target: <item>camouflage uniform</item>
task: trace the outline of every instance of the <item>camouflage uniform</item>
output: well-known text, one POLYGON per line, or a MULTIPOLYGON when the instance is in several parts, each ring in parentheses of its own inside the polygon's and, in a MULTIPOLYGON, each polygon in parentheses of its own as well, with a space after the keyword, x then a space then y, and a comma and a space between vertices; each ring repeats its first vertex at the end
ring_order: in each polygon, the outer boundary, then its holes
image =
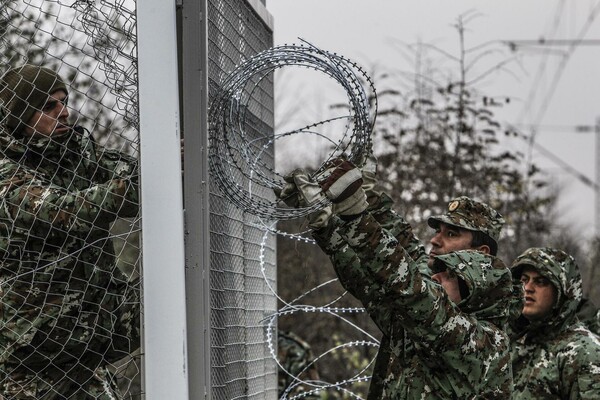
POLYGON ((140 329, 139 290, 137 282, 127 282, 127 277, 116 267, 113 247, 109 232, 110 224, 119 217, 134 217, 138 214, 137 161, 120 153, 96 147, 92 139, 79 129, 53 137, 17 137, 4 126, 0 134, 0 390, 5 399, 114 399, 104 366, 123 358, 139 346, 140 329))
POLYGON ((580 322, 576 321, 575 314, 582 297, 582 281, 575 259, 562 251, 550 248, 530 248, 516 259, 511 268, 514 276, 519 278, 525 266, 533 266, 539 274, 550 280, 557 290, 557 300, 550 316, 542 320, 523 323, 523 316, 517 326, 512 351, 515 388, 514 399, 600 399, 600 343, 597 336, 593 334, 580 322))
POLYGON ((368 399, 509 398, 512 386, 508 338, 501 327, 508 318, 512 287, 510 273, 499 259, 472 251, 462 251, 436 257, 435 267, 446 268, 457 274, 468 286, 471 294, 457 305, 449 301, 442 287, 430 279, 432 272, 427 266, 427 254, 407 223, 390 209, 391 201, 384 194, 379 205, 370 199, 370 212, 347 223, 333 216, 328 227, 315 232, 315 237, 324 251, 330 255, 342 284, 361 301, 384 335, 378 356, 369 393, 368 399))
MULTIPOLYGON (((455 226, 472 231, 478 231, 487 235, 497 243, 499 239, 500 233, 505 221, 503 217, 496 210, 484 203, 475 201, 465 196, 461 196, 450 201, 446 213, 438 216, 433 216, 428 219, 428 224, 433 228, 437 229, 441 223, 455 226)), ((521 283, 517 281, 513 283, 509 320, 513 320, 519 317, 523 308, 524 300, 521 283)))
POLYGON ((316 399, 320 398, 317 390, 313 387, 303 384, 299 384, 299 380, 316 383, 319 379, 319 375, 314 361, 314 357, 309 344, 292 332, 282 331, 278 331, 278 359, 281 367, 278 373, 278 390, 280 398, 290 398, 296 396, 309 399, 316 399))

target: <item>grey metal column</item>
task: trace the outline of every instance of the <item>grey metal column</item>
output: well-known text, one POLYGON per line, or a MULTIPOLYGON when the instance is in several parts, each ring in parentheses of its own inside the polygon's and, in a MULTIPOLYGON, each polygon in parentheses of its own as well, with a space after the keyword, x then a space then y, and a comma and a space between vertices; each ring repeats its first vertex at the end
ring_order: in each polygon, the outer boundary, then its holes
POLYGON ((183 134, 185 143, 184 168, 185 239, 186 277, 188 336, 188 356, 190 399, 212 399, 211 387, 210 326, 210 226, 208 156, 207 155, 208 141, 208 70, 207 45, 208 37, 206 15, 206 0, 181 0, 181 70, 183 75, 182 86, 183 134))

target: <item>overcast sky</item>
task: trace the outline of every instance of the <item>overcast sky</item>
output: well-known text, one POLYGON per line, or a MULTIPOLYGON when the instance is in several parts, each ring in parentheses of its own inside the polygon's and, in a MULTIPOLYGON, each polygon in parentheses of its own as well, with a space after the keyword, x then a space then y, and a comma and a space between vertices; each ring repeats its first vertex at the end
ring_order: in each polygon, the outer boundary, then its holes
MULTIPOLYGON (((543 167, 548 175, 564 188, 559 208, 564 221, 573 221, 575 229, 586 235, 593 234, 596 202, 594 189, 580 182, 578 173, 595 181, 595 142, 593 133, 575 133, 574 127, 582 125, 593 126, 600 116, 600 0, 410 0, 267 0, 267 8, 274 18, 275 45, 299 43, 298 38, 302 38, 323 49, 338 53, 356 61, 368 70, 387 70, 410 71, 412 67, 401 54, 398 43, 430 43, 450 53, 456 54, 458 47, 457 33, 453 25, 460 14, 472 17, 467 26, 466 48, 493 41, 499 42, 491 47, 498 50, 496 61, 513 57, 519 62, 510 65, 510 73, 493 74, 479 89, 491 96, 508 96, 513 100, 496 113, 501 122, 519 125, 523 132, 530 134, 535 127, 537 146, 533 151, 534 162, 543 167), (521 46, 514 53, 501 41, 534 41, 541 39, 567 40, 563 46, 521 46), (576 47, 570 40, 583 39, 576 47)), ((318 80, 293 71, 283 71, 284 83, 279 76, 276 81, 276 92, 293 93, 292 99, 303 105, 303 118, 321 120, 318 106, 326 103, 324 92, 330 91, 318 80)), ((276 103, 276 116, 280 126, 289 121, 280 121, 284 106, 276 103)), ((527 150, 526 142, 515 141, 512 146, 527 150)))

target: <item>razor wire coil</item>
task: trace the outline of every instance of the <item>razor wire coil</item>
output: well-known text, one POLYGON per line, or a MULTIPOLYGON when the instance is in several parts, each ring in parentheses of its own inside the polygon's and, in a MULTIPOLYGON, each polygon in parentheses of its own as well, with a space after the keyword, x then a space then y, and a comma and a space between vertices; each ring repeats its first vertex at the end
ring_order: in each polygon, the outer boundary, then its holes
POLYGON ((371 149, 371 135, 377 108, 376 92, 373 83, 367 73, 356 63, 338 54, 323 50, 304 41, 304 45, 285 45, 271 48, 261 52, 241 63, 223 79, 218 91, 211 101, 209 113, 209 126, 210 144, 209 155, 211 175, 222 193, 239 208, 256 216, 274 220, 287 220, 305 216, 329 205, 329 201, 325 199, 305 207, 293 208, 282 206, 275 200, 269 200, 253 195, 253 185, 267 189, 283 188, 284 183, 283 176, 275 171, 262 157, 276 140, 289 136, 306 133, 322 136, 331 142, 333 149, 312 176, 317 176, 325 170, 325 165, 333 158, 342 154, 360 167, 371 149), (259 132, 258 138, 251 136, 248 131, 250 125, 253 96, 262 82, 276 70, 290 66, 306 67, 325 74, 339 84, 347 94, 348 114, 340 117, 317 122, 299 129, 274 135, 269 132, 259 132), (314 128, 328 123, 335 119, 346 119, 347 123, 341 139, 336 142, 314 131, 314 128), (369 87, 372 97, 368 96, 364 85, 369 87))

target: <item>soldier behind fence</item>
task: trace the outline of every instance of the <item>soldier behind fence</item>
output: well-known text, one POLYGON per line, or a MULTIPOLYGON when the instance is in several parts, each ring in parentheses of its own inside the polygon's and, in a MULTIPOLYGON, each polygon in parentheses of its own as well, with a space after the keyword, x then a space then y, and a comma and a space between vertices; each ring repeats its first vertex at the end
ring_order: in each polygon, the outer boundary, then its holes
POLYGON ((513 368, 515 388, 514 399, 600 399, 600 343, 597 336, 591 332, 584 324, 576 320, 576 313, 582 297, 582 281, 578 267, 573 257, 559 249, 547 248, 529 248, 515 260, 511 268, 513 277, 521 281, 524 289, 525 303, 521 317, 513 322, 513 368))
POLYGON ((7 71, 0 80, 0 301, 0 390, 5 399, 114 399, 105 367, 139 347, 139 288, 117 268, 109 227, 118 217, 134 217, 138 214, 137 163, 131 157, 96 145, 92 137, 83 128, 69 125, 68 90, 60 76, 52 69, 31 65, 26 65, 7 71))
POLYGON ((292 332, 286 331, 278 331, 278 360, 281 366, 278 372, 278 390, 280 398, 291 398, 295 396, 301 395, 301 398, 316 399, 320 398, 319 391, 315 389, 319 379, 318 371, 314 361, 314 357, 310 345, 303 340, 297 335, 292 332), (310 383, 316 385, 311 387, 310 383))
POLYGON ((465 197, 456 199, 450 203, 446 214, 429 221, 437 230, 431 255, 427 256, 406 222, 391 210, 389 198, 383 194, 371 193, 372 187, 362 180, 373 172, 363 173, 345 160, 335 160, 326 174, 316 182, 304 171, 298 170, 286 177, 287 185, 276 194, 288 205, 303 206, 328 198, 333 202, 331 210, 321 210, 309 216, 308 221, 320 246, 331 258, 341 282, 365 307, 384 335, 376 362, 368 399, 407 399, 472 398, 507 399, 511 396, 512 380, 508 337, 504 329, 513 303, 513 287, 509 270, 499 259, 493 256, 489 245, 472 241, 475 232, 484 232, 486 243, 496 242, 502 223, 502 217, 488 206, 465 197))

